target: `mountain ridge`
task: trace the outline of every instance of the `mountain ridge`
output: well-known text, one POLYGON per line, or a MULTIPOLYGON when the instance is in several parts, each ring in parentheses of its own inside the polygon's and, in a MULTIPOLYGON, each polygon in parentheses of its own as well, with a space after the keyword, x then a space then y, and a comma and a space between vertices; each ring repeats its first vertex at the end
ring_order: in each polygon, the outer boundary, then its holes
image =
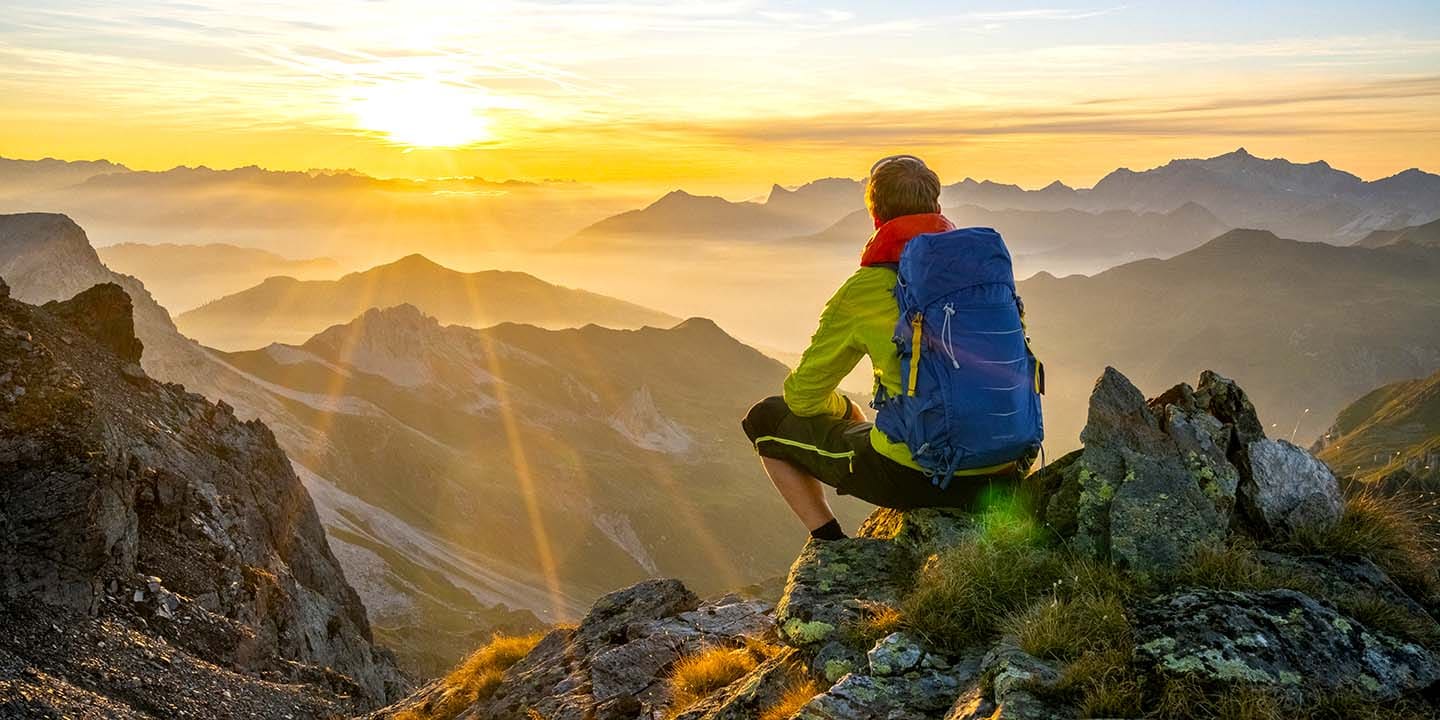
POLYGON ((296 342, 332 325, 346 322, 375 305, 413 304, 447 322, 483 326, 513 319, 555 327, 585 322, 627 327, 672 323, 678 319, 641 306, 583 290, 553 285, 523 271, 485 270, 467 273, 450 269, 416 252, 390 262, 330 280, 302 280, 285 276, 270 277, 255 286, 213 301, 178 316, 177 324, 183 332, 209 345, 231 349, 261 346, 277 340, 296 342), (228 330, 239 325, 244 331, 228 330))

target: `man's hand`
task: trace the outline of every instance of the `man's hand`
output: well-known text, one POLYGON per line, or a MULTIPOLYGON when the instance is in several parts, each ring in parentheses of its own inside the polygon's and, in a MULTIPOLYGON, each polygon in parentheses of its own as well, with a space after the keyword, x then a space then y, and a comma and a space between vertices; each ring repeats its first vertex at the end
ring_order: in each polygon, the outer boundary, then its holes
POLYGON ((868 418, 861 407, 847 396, 846 399, 849 409, 845 419, 857 422, 867 422, 868 418))

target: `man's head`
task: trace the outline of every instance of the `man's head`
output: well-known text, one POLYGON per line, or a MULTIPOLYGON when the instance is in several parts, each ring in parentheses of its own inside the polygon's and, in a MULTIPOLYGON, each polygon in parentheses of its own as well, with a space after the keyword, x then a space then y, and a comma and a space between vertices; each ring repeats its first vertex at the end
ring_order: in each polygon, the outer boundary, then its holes
POLYGON ((866 185, 865 201, 868 209, 877 226, 897 217, 908 215, 940 212, 939 198, 941 187, 939 176, 917 157, 909 155, 896 155, 881 159, 872 166, 866 185))

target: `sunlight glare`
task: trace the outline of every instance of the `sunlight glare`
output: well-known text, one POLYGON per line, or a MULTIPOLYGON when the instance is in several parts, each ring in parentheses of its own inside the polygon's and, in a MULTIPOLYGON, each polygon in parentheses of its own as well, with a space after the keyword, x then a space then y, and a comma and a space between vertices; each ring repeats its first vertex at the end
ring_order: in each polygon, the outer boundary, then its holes
POLYGON ((436 82, 414 81, 379 85, 364 90, 352 104, 351 110, 358 124, 364 129, 381 133, 396 143, 413 147, 428 148, 465 146, 492 139, 490 118, 484 112, 496 106, 495 98, 480 90, 436 82))

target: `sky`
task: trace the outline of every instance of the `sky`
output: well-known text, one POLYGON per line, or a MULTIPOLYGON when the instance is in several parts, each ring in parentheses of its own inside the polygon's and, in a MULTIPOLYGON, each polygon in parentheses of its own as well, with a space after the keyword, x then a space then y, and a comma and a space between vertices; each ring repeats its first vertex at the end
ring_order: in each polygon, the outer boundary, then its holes
POLYGON ((1149 168, 1176 157, 1210 156, 1244 146, 1255 155, 1328 162, 1371 180, 1412 167, 1440 171, 1440 2, 870 2, 438 2, 427 0, 349 2, 0 0, 0 156, 16 158, 111 159, 141 170, 190 165, 354 169, 381 177, 481 176, 492 179, 558 179, 660 190, 675 187, 741 197, 826 176, 859 177, 879 155, 902 151, 923 154, 948 183, 969 176, 1038 187, 1056 179, 1086 187, 1114 167, 1149 168))

